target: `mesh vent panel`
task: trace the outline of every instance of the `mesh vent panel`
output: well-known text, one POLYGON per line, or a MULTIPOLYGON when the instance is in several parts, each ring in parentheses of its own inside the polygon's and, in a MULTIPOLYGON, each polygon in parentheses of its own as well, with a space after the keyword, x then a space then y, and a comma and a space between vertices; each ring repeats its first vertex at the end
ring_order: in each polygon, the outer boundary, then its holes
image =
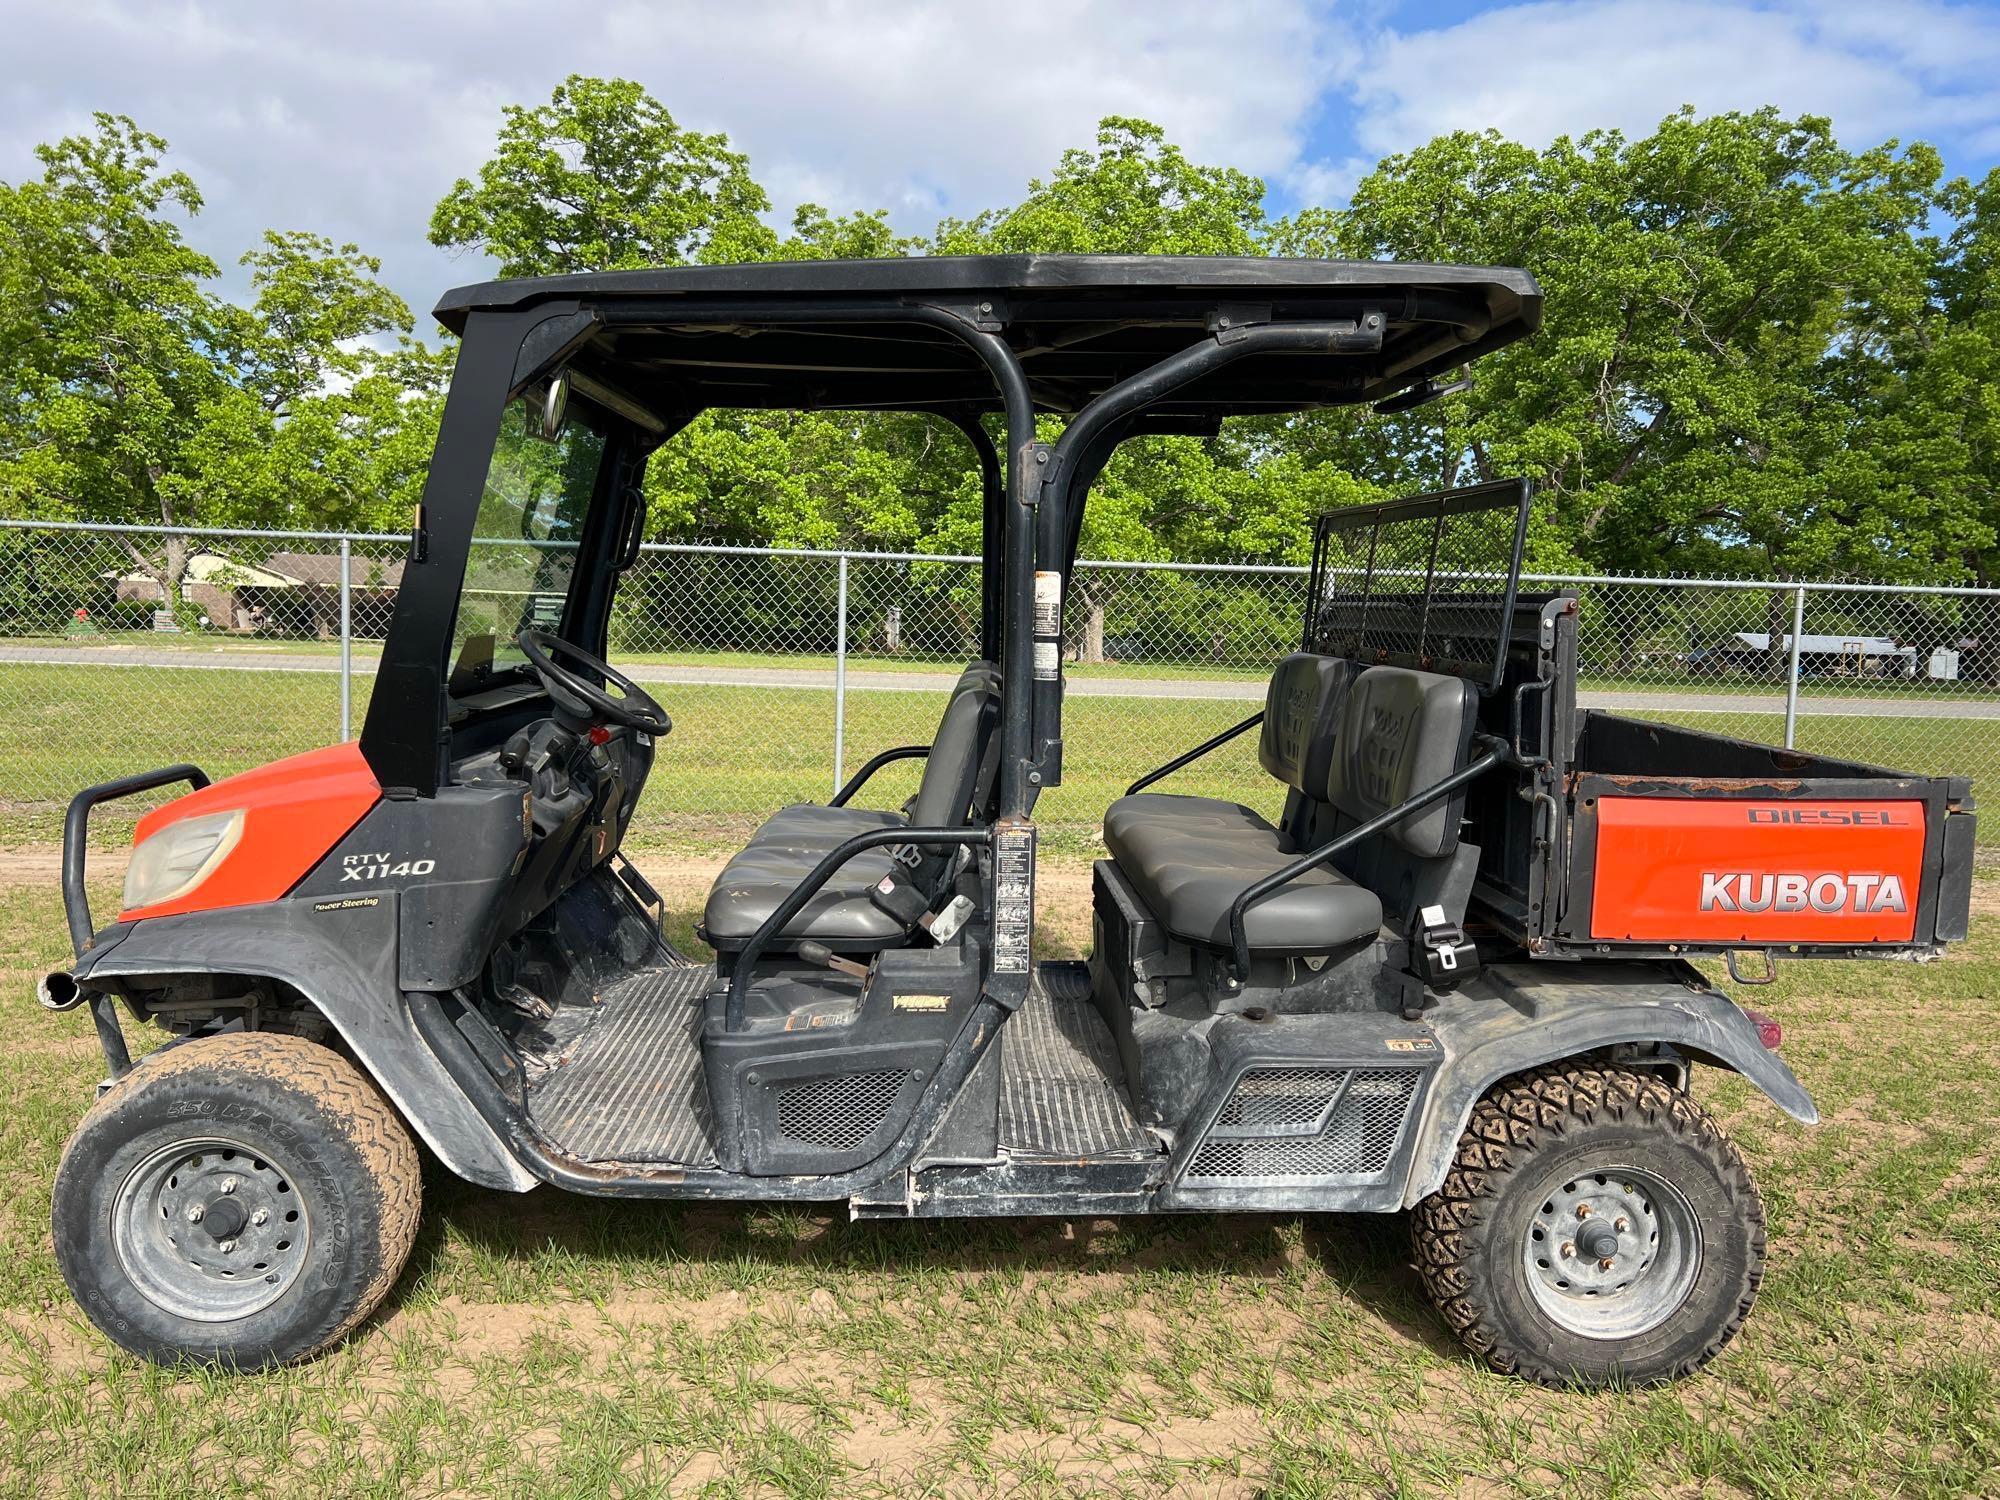
POLYGON ((1420 1074, 1417 1070, 1356 1070, 1343 1098, 1318 1134, 1252 1139, 1227 1137, 1229 1127, 1294 1123, 1309 1126, 1346 1075, 1339 1070, 1250 1070, 1239 1082, 1190 1166, 1188 1178, 1212 1179, 1373 1175, 1385 1171, 1394 1155, 1420 1074))
POLYGON ((888 1069, 826 1077, 783 1089, 777 1111, 779 1132, 788 1140, 832 1151, 849 1151, 861 1145, 879 1129, 901 1090, 908 1073, 901 1069, 888 1069))
POLYGON ((1309 1126, 1316 1121, 1347 1075, 1344 1069, 1253 1069, 1243 1074, 1217 1118, 1216 1125, 1273 1127, 1282 1125, 1309 1126))

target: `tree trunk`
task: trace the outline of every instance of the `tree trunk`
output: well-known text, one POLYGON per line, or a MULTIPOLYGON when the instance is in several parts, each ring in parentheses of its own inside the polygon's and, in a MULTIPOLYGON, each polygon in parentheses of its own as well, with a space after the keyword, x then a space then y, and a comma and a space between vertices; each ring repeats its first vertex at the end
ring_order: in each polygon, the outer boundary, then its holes
POLYGON ((1090 664, 1102 664, 1105 659, 1105 607, 1103 602, 1095 597, 1086 595, 1086 613, 1078 660, 1090 664))
POLYGON ((1773 680, 1784 683, 1789 681, 1792 645, 1791 640, 1793 593, 1783 590, 1773 590, 1768 597, 1767 623, 1768 653, 1767 675, 1773 680))
POLYGON ((179 595, 191 560, 191 551, 187 538, 171 534, 163 539, 163 553, 157 560, 125 537, 124 544, 126 551, 139 568, 160 590, 160 607, 182 622, 187 607, 179 595))

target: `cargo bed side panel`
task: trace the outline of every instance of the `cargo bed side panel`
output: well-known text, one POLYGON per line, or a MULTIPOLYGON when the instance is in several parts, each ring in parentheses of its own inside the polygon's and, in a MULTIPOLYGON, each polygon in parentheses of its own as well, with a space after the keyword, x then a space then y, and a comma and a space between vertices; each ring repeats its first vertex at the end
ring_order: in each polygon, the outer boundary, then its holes
POLYGON ((1763 944, 1908 943, 1915 937, 1915 899, 1922 885, 1926 821, 1923 801, 1774 801, 1728 797, 1606 796, 1597 799, 1597 843, 1590 937, 1602 939, 1763 944))
POLYGON ((1546 957, 1657 956, 1756 948, 1819 956, 1886 956, 1932 953, 1965 931, 1975 818, 1969 783, 1960 778, 1910 776, 1858 763, 1586 710, 1564 778, 1567 836, 1559 913, 1533 952, 1546 957))

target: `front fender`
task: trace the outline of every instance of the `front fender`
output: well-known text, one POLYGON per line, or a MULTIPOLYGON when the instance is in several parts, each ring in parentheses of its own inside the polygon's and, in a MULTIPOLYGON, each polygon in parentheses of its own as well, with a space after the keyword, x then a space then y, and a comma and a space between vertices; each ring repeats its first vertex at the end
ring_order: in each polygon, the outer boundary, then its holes
POLYGON ((1701 984, 1691 969, 1683 979, 1661 965, 1535 964, 1489 968, 1423 1016, 1438 1038, 1443 1057, 1419 1127, 1404 1203, 1412 1205, 1441 1186, 1477 1099, 1498 1080, 1540 1064, 1621 1043, 1663 1042, 1744 1074, 1790 1116, 1808 1125, 1818 1123, 1818 1110, 1789 1067, 1763 1046, 1755 1023, 1728 997, 1701 984))
POLYGON ((280 981, 296 989, 320 1009, 363 1067, 437 1156, 457 1175, 482 1186, 523 1192, 538 1183, 488 1125, 415 1028, 397 982, 398 906, 394 891, 376 897, 320 900, 297 898, 227 909, 150 919, 108 930, 83 956, 74 971, 80 987, 109 978, 184 973, 246 975, 280 981))

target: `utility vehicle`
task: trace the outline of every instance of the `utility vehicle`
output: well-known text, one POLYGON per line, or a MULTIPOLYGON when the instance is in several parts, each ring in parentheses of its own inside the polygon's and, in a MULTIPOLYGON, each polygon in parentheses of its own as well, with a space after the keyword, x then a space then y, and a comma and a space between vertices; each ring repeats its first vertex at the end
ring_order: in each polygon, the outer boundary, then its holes
POLYGON ((1815 1107, 1774 1051, 1779 1031, 1708 985, 1698 954, 1926 956, 1966 932, 1974 816, 1967 786, 1577 709, 1575 599, 1520 588, 1528 487, 1506 481, 1337 512, 1318 521, 1298 650, 1274 664, 1264 711, 1147 775, 1105 812, 1088 962, 1036 960, 1037 797, 1064 776, 1062 609, 1090 484, 1122 440, 1345 404, 1406 410, 1540 323, 1539 287, 1521 270, 1274 259, 947 258, 663 270, 500 282, 449 293, 437 312, 462 343, 361 738, 214 783, 186 764, 87 789, 70 809, 62 880, 77 962, 44 980, 44 1003, 94 1017, 111 1077, 65 1151, 54 1187, 55 1252, 87 1315, 127 1350, 252 1368, 313 1355, 365 1318, 400 1271, 417 1224, 420 1140, 450 1172, 498 1191, 845 1203, 856 1218, 1409 1210, 1418 1271, 1452 1329, 1499 1369, 1550 1381, 1662 1380, 1697 1369, 1745 1319, 1765 1263, 1765 1219, 1744 1161, 1691 1094, 1694 1064, 1737 1070, 1802 1122, 1815 1107), (619 850, 649 775, 673 776, 669 712, 604 657, 612 600, 644 534, 647 457, 707 408, 907 410, 956 427, 984 475, 981 634, 929 744, 883 749, 830 802, 778 808, 717 877, 698 928, 716 961, 694 962, 663 937, 655 894, 619 850), (182 781, 193 789, 142 816, 118 919, 96 930, 86 902, 86 821, 96 804, 182 781), (1280 816, 1172 789, 1174 774, 1234 736, 1252 734, 1280 816), (881 766, 920 756, 921 788, 901 809, 870 804, 881 766), (173 1039, 132 1063, 123 1026, 150 1021, 173 1039))

